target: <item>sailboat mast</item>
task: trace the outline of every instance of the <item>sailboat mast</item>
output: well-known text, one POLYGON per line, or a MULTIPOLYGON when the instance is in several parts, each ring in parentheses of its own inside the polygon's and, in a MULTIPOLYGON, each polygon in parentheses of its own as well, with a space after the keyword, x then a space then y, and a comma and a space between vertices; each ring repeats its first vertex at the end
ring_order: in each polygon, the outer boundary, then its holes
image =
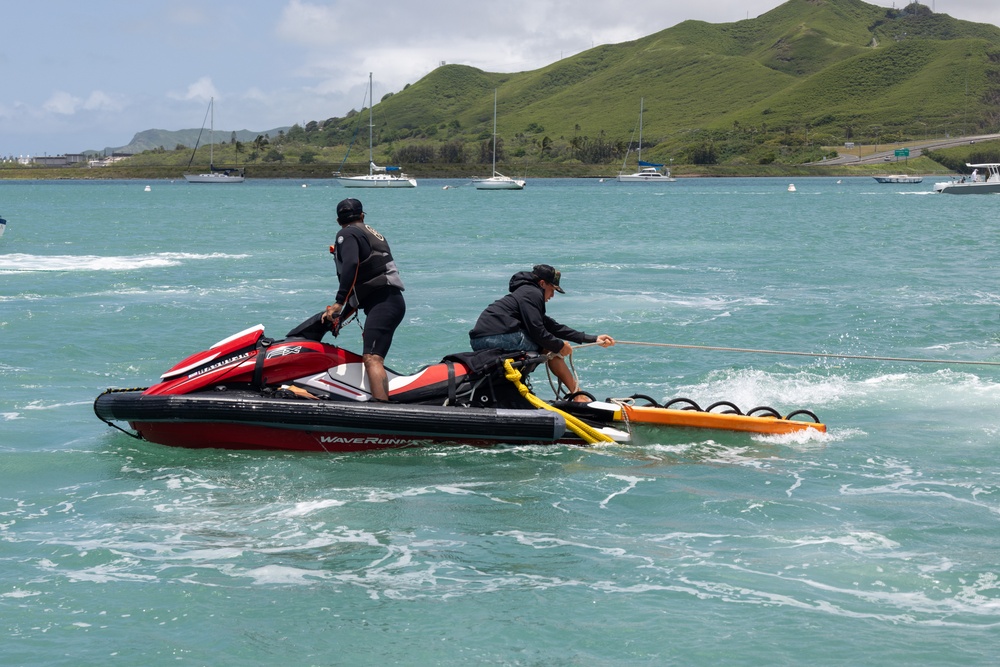
MULTIPOLYGON (((641 98, 640 103, 639 133, 639 139, 637 159, 641 163, 642 133, 643 125, 643 114, 644 98, 641 98)), ((641 164, 640 163, 639 167, 641 171, 641 164)))
POLYGON ((495 166, 496 162, 496 143, 497 121, 497 89, 495 89, 494 94, 494 116, 493 139, 493 151, 492 149, 493 157, 493 176, 497 175, 495 166))
POLYGON ((373 133, 373 98, 372 75, 370 71, 369 82, 369 160, 369 176, 373 175, 373 141, 372 137, 373 133))
POLYGON ((210 124, 210 171, 214 164, 214 97, 210 97, 210 115, 211 119, 210 124))

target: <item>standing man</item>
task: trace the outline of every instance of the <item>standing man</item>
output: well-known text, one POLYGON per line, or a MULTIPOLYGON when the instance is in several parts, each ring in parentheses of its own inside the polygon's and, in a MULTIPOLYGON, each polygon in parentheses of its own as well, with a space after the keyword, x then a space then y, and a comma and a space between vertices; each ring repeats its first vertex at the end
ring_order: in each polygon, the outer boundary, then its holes
POLYGON ((373 400, 388 401, 388 383, 384 360, 391 345, 394 333, 405 315, 404 287, 387 242, 376 230, 364 223, 365 215, 361 201, 349 197, 339 202, 336 208, 337 220, 341 227, 330 251, 335 257, 339 285, 334 304, 327 307, 321 320, 335 327, 339 326, 339 319, 349 310, 363 309, 366 316, 363 332, 363 362, 373 400))
MULTIPOLYGON (((549 265, 541 264, 533 267, 531 272, 524 271, 514 274, 509 281, 509 293, 486 308, 469 334, 473 350, 496 348, 506 351, 542 351, 556 354, 547 362, 549 368, 566 387, 570 394, 580 393, 580 387, 564 360, 573 353, 569 341, 580 343, 596 343, 604 348, 616 344, 612 336, 586 334, 559 323, 546 315, 545 303, 557 292, 566 293, 560 286, 560 272, 549 265)), ((585 396, 577 396, 574 400, 589 401, 585 396)))

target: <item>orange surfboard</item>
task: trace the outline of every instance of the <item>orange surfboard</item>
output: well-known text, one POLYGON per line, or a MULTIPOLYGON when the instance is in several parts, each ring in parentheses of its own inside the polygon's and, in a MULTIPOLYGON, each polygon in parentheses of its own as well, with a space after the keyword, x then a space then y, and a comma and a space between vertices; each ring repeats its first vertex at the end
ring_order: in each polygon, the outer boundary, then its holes
POLYGON ((620 413, 615 416, 616 421, 623 421, 640 424, 701 428, 769 434, 784 434, 812 429, 826 433, 826 424, 809 421, 802 421, 766 416, 753 416, 708 412, 693 410, 680 410, 648 406, 636 406, 625 404, 620 406, 620 413))

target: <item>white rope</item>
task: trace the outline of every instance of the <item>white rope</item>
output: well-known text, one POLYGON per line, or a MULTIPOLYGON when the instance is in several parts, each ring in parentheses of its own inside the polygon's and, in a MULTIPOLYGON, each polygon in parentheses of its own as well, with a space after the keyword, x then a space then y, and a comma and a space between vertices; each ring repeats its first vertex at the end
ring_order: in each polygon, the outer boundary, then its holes
MULTIPOLYGON (((831 358, 882 361, 960 365, 1000 366, 1000 362, 990 361, 947 360, 937 359, 889 357, 823 353, 801 352, 745 348, 675 344, 616 340, 615 345, 630 345, 684 349, 737 352, 763 354, 784 355, 831 358)), ((573 347, 577 349, 598 345, 598 343, 587 343, 573 347)))

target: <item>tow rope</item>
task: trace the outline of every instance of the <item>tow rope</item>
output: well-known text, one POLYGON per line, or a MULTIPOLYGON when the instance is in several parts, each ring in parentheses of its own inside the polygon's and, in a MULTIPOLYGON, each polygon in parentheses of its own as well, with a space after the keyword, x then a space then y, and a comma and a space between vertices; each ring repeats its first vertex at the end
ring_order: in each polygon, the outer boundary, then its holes
POLYGON ((513 383, 523 397, 536 407, 552 411, 563 416, 569 429, 589 444, 600 442, 615 442, 612 438, 587 424, 578 418, 554 407, 532 394, 527 386, 521 381, 522 373, 513 367, 513 360, 509 358, 504 360, 505 375, 506 379, 513 383))
MULTIPOLYGON (((1000 366, 1000 362, 994 361, 951 360, 939 359, 889 357, 807 352, 712 346, 616 340, 615 345, 629 345, 672 348, 679 349, 701 350, 783 355, 862 360, 899 362, 965 365, 1000 366)), ((574 346, 573 349, 577 349, 597 345, 597 343, 586 343, 574 346)))

